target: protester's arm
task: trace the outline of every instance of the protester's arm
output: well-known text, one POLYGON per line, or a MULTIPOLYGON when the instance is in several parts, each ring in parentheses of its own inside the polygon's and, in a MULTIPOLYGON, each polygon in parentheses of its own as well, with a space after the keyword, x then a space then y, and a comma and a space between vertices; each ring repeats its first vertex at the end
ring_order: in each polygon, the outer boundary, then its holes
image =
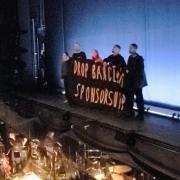
POLYGON ((122 60, 122 66, 123 68, 127 67, 126 63, 123 57, 122 60))
POLYGON ((138 59, 136 67, 136 84, 138 88, 141 88, 143 86, 144 82, 144 76, 143 78, 144 74, 144 61, 143 57, 140 56, 138 59))
POLYGON ((85 61, 87 58, 87 57, 85 53, 83 52, 82 56, 83 55, 82 57, 85 61))
POLYGON ((140 56, 138 63, 137 70, 140 76, 142 76, 144 71, 144 60, 142 56, 140 56))

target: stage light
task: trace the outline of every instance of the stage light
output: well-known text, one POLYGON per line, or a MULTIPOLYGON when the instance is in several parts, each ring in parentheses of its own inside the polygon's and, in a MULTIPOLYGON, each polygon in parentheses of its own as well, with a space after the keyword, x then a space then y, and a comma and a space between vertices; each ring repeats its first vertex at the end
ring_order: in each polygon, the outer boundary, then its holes
POLYGON ((149 113, 152 114, 161 116, 169 118, 172 118, 172 115, 159 112, 151 110, 150 109, 149 113))
MULTIPOLYGON (((159 111, 151 110, 151 108, 147 108, 146 110, 145 108, 145 112, 147 112, 147 113, 160 116, 173 119, 178 120, 179 119, 180 121, 180 114, 177 115, 176 113, 170 114, 164 113, 159 111)), ((134 107, 134 110, 137 110, 137 107, 134 107)))
POLYGON ((148 107, 147 109, 146 107, 146 112, 149 112, 150 111, 150 107, 148 107))
POLYGON ((180 121, 180 114, 178 114, 178 118, 180 121))
POLYGON ((64 89, 62 92, 61 90, 62 95, 65 95, 66 93, 64 89))
POLYGON ((177 117, 175 112, 174 114, 173 112, 172 117, 174 119, 177 117))

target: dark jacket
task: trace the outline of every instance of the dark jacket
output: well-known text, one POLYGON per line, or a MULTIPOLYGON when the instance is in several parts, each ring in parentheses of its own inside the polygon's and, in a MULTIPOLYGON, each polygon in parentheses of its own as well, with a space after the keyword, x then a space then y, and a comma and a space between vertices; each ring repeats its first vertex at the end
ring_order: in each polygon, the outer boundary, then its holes
POLYGON ((86 54, 83 52, 79 52, 81 53, 75 53, 72 55, 72 59, 79 59, 86 60, 87 58, 86 59, 86 54))
POLYGON ((72 59, 68 59, 70 60, 65 61, 62 62, 61 69, 61 76, 63 79, 68 76, 68 71, 69 73, 68 69, 69 70, 70 61, 72 59))
POLYGON ((123 57, 119 54, 120 55, 113 56, 115 55, 110 55, 108 58, 104 59, 104 62, 106 62, 110 64, 108 65, 120 67, 123 67, 121 68, 126 67, 126 63, 123 57))
POLYGON ((132 85, 134 89, 141 88, 142 88, 148 85, 147 82, 147 81, 144 68, 144 61, 143 57, 137 54, 137 56, 133 57, 132 55, 130 56, 129 57, 127 66, 129 71, 129 77, 131 82, 131 86, 132 85))

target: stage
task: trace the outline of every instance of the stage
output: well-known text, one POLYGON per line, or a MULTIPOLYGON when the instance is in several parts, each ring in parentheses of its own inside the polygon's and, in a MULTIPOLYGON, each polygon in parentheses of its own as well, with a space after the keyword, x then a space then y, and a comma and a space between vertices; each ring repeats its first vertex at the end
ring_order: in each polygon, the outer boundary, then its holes
POLYGON ((78 137, 87 143, 106 151, 115 153, 118 158, 123 159, 122 154, 126 154, 128 157, 124 158, 127 163, 133 166, 137 166, 149 171, 158 177, 163 177, 164 174, 179 180, 180 176, 179 168, 180 164, 179 160, 180 156, 180 122, 176 120, 166 118, 149 114, 146 114, 144 121, 141 121, 133 119, 123 118, 117 113, 79 106, 71 105, 71 106, 65 101, 65 97, 62 95, 52 95, 36 93, 28 94, 16 94, 16 100, 22 103, 24 110, 34 112, 34 116, 39 116, 40 120, 50 129, 58 132, 71 130, 78 137))
POLYGON ((161 141, 163 143, 168 144, 175 147, 180 148, 180 121, 169 118, 162 117, 150 114, 145 114, 145 118, 144 121, 142 121, 134 119, 130 119, 128 118, 122 119, 121 116, 118 116, 118 113, 115 113, 108 111, 96 109, 90 109, 86 107, 78 106, 71 106, 66 102, 65 101, 65 97, 60 95, 54 95, 32 94, 30 95, 24 94, 22 95, 17 95, 20 97, 30 101, 35 102, 44 106, 70 112, 71 113, 76 116, 80 116, 86 119, 91 119, 115 128, 118 129, 132 132, 132 131, 139 135, 147 137, 157 141, 161 141))

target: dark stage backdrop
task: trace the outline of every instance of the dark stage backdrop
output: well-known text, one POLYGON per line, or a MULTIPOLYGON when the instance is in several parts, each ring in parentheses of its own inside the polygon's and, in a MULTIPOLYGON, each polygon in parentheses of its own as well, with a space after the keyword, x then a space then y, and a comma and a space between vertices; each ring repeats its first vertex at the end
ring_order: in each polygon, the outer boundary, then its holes
POLYGON ((46 66, 47 78, 48 82, 52 88, 59 88, 61 85, 60 79, 61 75, 61 66, 61 58, 63 51, 64 47, 64 43, 63 36, 64 38, 63 31, 63 17, 62 0, 44 0, 45 6, 45 11, 46 31, 46 37, 45 41, 46 55, 46 66))
POLYGON ((71 0, 69 1, 65 0, 63 1, 65 44, 65 49, 72 53, 73 43, 77 41, 81 43, 82 48, 87 54, 89 58, 90 56, 91 49, 96 48, 99 50, 103 58, 107 57, 111 52, 112 46, 117 43, 122 46, 122 54, 127 60, 128 56, 128 44, 136 42, 139 46, 139 53, 144 56, 145 60, 146 69, 149 85, 145 90, 145 98, 148 100, 180 106, 180 25, 180 0, 127 0, 129 1, 121 0, 71 0))
POLYGON ((30 87, 33 83, 33 58, 32 41, 31 25, 30 8, 30 2, 27 0, 18 0, 17 2, 18 14, 19 26, 20 30, 25 31, 27 32, 23 34, 20 34, 20 47, 21 47, 27 50, 27 52, 26 53, 22 53, 20 57, 25 63, 26 64, 25 71, 25 81, 24 81, 26 85, 30 85, 30 87))

